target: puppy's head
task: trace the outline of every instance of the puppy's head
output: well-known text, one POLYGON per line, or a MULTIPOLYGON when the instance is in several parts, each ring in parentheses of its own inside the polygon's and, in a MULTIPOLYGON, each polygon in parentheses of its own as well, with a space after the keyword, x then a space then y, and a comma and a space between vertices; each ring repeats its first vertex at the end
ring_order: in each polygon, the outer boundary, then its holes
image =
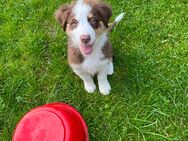
POLYGON ((79 0, 76 2, 71 3, 73 4, 66 4, 62 6, 56 11, 55 16, 56 18, 59 22, 64 30, 67 34, 70 42, 72 46, 73 46, 80 49, 81 53, 86 56, 86 55, 90 55, 93 51, 93 48, 97 39, 103 31, 105 31, 108 26, 108 22, 112 14, 111 9, 108 5, 102 2, 98 2, 95 0, 79 0))

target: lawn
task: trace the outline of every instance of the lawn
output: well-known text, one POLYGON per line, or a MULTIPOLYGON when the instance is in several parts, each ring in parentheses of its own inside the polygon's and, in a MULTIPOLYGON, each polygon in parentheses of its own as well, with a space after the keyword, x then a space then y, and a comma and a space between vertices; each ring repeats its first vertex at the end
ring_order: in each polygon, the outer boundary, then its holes
POLYGON ((104 96, 100 94, 98 90, 93 94, 89 94, 85 92, 82 82, 71 70, 67 63, 66 38, 59 25, 55 20, 53 16, 54 12, 61 4, 66 2, 66 0, 56 0, 52 1, 42 0, 1 0, 0 3, 0 141, 10 141, 16 124, 25 113, 32 108, 51 102, 64 102, 72 105, 82 114, 88 126, 90 139, 92 141, 188 141, 188 0, 108 0, 112 7, 114 14, 111 21, 120 13, 124 11, 126 15, 124 19, 113 31, 110 35, 115 54, 114 59, 115 75, 108 77, 112 87, 112 93, 108 96, 104 96))

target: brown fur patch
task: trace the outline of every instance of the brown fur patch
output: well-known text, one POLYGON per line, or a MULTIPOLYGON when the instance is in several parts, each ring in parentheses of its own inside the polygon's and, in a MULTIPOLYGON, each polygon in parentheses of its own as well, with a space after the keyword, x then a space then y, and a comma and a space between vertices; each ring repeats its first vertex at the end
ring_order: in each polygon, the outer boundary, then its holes
POLYGON ((68 21, 70 21, 70 20, 73 16, 71 12, 72 12, 72 8, 75 6, 76 2, 74 1, 72 2, 70 3, 72 4, 67 4, 67 3, 62 5, 56 10, 55 15, 54 13, 56 19, 61 25, 65 32, 66 30, 68 21))
POLYGON ((94 16, 98 18, 96 19, 99 19, 99 21, 102 21, 107 28, 108 26, 108 22, 112 15, 112 11, 109 5, 106 4, 102 2, 98 2, 91 7, 93 7, 91 13, 93 13, 94 16))
POLYGON ((92 5, 97 3, 101 1, 99 0, 82 0, 85 2, 83 3, 91 4, 92 4, 92 5))
POLYGON ((81 64, 84 60, 84 58, 81 53, 79 49, 80 48, 76 48, 69 46, 68 49, 68 60, 69 64, 81 64))
POLYGON ((100 26, 98 29, 95 30, 95 31, 97 35, 98 36, 102 34, 107 28, 105 27, 103 22, 101 21, 99 22, 100 26))
POLYGON ((107 41, 105 45, 103 46, 102 50, 105 56, 104 59, 109 58, 107 59, 112 59, 113 55, 113 51, 112 46, 110 42, 111 41, 107 41))
POLYGON ((67 19, 70 13, 71 9, 72 9, 70 4, 65 4, 61 6, 55 13, 55 17, 56 19, 61 25, 64 30, 66 29, 67 21, 67 19))

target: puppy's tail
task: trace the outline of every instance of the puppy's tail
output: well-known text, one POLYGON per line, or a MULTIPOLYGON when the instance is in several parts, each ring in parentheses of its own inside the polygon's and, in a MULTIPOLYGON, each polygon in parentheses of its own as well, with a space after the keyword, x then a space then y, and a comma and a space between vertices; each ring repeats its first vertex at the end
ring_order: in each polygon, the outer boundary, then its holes
POLYGON ((121 13, 115 20, 116 23, 119 23, 123 18, 125 13, 121 13))
POLYGON ((121 13, 115 20, 108 28, 106 31, 107 33, 111 32, 114 27, 123 19, 125 13, 121 13))

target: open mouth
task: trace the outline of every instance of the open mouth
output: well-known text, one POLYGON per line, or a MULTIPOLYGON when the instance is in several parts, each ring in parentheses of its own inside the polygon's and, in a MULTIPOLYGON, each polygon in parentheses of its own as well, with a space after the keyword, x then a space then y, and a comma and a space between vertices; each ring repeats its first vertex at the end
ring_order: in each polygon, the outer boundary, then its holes
POLYGON ((90 44, 86 45, 80 45, 80 50, 82 54, 86 55, 90 55, 93 51, 93 44, 90 44))

